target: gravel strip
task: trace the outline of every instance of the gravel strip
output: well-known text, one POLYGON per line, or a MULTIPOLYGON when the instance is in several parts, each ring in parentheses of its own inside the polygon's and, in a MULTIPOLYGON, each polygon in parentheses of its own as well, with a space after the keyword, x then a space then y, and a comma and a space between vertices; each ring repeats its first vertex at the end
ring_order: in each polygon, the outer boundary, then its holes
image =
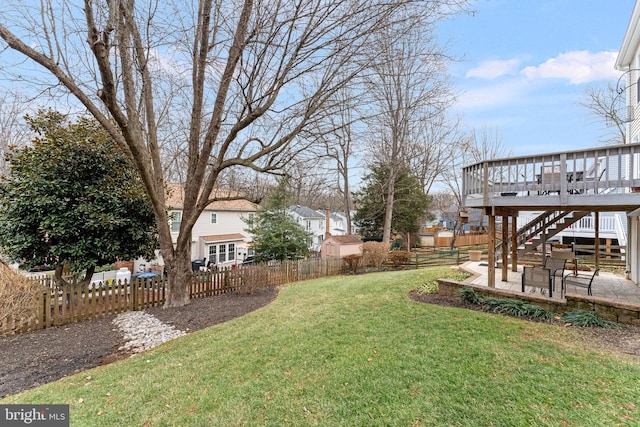
POLYGON ((121 330, 124 335, 125 344, 118 349, 136 354, 152 348, 171 340, 186 334, 187 333, 162 322, 154 316, 143 311, 130 311, 118 315, 112 322, 121 330))

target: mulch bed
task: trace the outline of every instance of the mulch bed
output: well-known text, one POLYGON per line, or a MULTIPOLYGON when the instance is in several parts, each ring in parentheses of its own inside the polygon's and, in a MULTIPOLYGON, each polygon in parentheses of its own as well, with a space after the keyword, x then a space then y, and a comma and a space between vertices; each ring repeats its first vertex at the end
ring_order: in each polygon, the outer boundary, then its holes
MULTIPOLYGON (((130 355, 117 349, 123 345, 123 335, 112 322, 116 315, 108 315, 102 317, 71 324, 41 330, 29 333, 0 338, 0 398, 26 390, 96 366, 109 363, 130 355)), ((208 298, 194 299, 188 306, 164 309, 160 306, 144 310, 162 321, 186 332, 191 332, 224 322, 243 315, 264 306, 275 299, 279 290, 273 286, 257 290, 253 295, 243 295, 231 293, 208 298)))
MULTIPOLYGON (((581 334, 583 339, 586 344, 595 348, 604 348, 640 357, 640 326, 623 325, 619 328, 603 328, 575 327, 581 334)), ((413 300, 425 303, 443 306, 463 308, 473 310, 484 311, 481 305, 468 304, 461 301, 459 299, 440 295, 433 293, 420 294, 412 290, 409 295, 413 300)), ((573 327, 564 323, 557 318, 552 324, 561 327, 573 327)), ((526 320, 539 322, 542 320, 534 319, 522 319, 526 320)))

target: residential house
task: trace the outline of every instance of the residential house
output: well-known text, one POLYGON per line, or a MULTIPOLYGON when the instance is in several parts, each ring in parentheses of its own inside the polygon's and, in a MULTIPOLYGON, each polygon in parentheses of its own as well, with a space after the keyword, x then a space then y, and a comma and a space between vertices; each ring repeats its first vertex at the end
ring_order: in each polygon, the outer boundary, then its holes
POLYGON ((322 213, 305 206, 293 205, 289 207, 289 211, 296 222, 304 228, 304 229, 312 234, 312 240, 310 248, 311 252, 320 252, 322 242, 325 236, 326 220, 326 215, 322 213))
POLYGON ((346 214, 343 212, 330 212, 330 234, 334 236, 346 235, 351 234, 358 234, 358 230, 352 219, 351 224, 351 231, 349 234, 347 228, 347 223, 348 225, 346 214))
MULTIPOLYGON (((244 220, 254 215, 257 210, 258 206, 248 200, 241 199, 237 200, 220 200, 210 203, 200 215, 192 229, 191 238, 191 261, 199 261, 203 265, 212 264, 222 266, 240 263, 248 256, 252 254, 249 244, 252 237, 244 230, 247 226, 244 220)), ((167 204, 169 210, 172 239, 176 242, 182 219, 183 189, 179 184, 169 184, 170 189, 167 204)), ((146 265, 139 266, 145 261, 137 261, 136 271, 144 271, 150 268, 146 265)), ((218 190, 213 190, 218 192, 219 196, 233 196, 229 191, 223 194, 218 190)), ((162 260, 160 256, 154 263, 162 265, 162 260)))
POLYGON ((621 94, 623 91, 626 98, 626 111, 617 112, 626 124, 626 139, 628 143, 636 143, 640 142, 640 120, 634 120, 640 117, 640 20, 640 4, 636 2, 625 34, 619 52, 615 65, 616 69, 625 73, 620 77, 617 89, 621 94))
MULTIPOLYGON (((633 144, 640 143, 640 119, 640 3, 636 2, 615 63, 615 68, 623 73, 619 80, 617 91, 624 94, 626 101, 626 111, 622 111, 622 117, 626 125, 626 142, 633 144)), ((627 247, 629 276, 635 283, 640 284, 640 207, 628 213, 628 232, 627 247)), ((640 178, 640 170, 637 166, 640 162, 640 154, 633 154, 628 157, 627 164, 629 168, 628 178, 633 181, 640 178)), ((629 189, 633 193, 640 191, 634 182, 629 189)))
POLYGON ((315 210, 306 206, 296 205, 292 205, 288 209, 295 221, 305 229, 313 234, 313 239, 310 248, 311 252, 320 252, 322 244, 328 233, 333 236, 341 236, 349 234, 355 234, 353 224, 351 233, 347 233, 347 220, 345 214, 340 212, 330 212, 328 209, 324 211, 315 210))

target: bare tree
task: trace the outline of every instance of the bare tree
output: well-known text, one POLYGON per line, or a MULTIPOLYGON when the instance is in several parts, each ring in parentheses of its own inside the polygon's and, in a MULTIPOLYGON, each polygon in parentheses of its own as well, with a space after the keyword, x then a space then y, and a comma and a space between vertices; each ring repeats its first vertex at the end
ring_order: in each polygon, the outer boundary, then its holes
POLYGON ((8 166, 6 160, 6 155, 11 149, 25 146, 29 141, 29 128, 23 120, 24 115, 27 113, 25 99, 16 92, 2 92, 0 95, 0 176, 7 174, 8 166))
POLYGON ((334 173, 328 170, 325 157, 319 156, 318 157, 310 159, 291 162, 286 169, 286 175, 288 187, 291 195, 291 203, 308 206, 312 208, 324 208, 327 206, 318 206, 326 194, 333 190, 334 186, 334 173))
POLYGON ((599 86, 590 86, 586 88, 584 101, 579 104, 588 109, 592 117, 598 122, 605 125, 607 129, 602 141, 609 144, 626 144, 626 129, 627 113, 626 98, 623 91, 618 91, 609 83, 606 88, 599 86))
POLYGON ((437 44, 431 27, 425 27, 423 23, 432 20, 433 16, 427 17, 409 17, 401 25, 390 27, 388 33, 380 34, 376 39, 374 54, 379 56, 380 60, 374 66, 367 82, 367 88, 371 97, 371 111, 367 120, 371 136, 371 163, 385 165, 389 171, 389 181, 386 186, 386 193, 385 219, 383 229, 383 242, 389 242, 391 237, 391 225, 395 194, 394 184, 399 173, 409 167, 412 159, 420 152, 421 138, 430 125, 440 118, 453 99, 449 86, 446 71, 446 57, 441 47, 437 44))
POLYGON ((363 145, 362 131, 358 131, 358 126, 362 124, 362 118, 357 110, 357 101, 361 97, 349 87, 337 93, 337 102, 343 106, 337 114, 329 118, 331 123, 329 132, 324 133, 326 155, 335 164, 337 180, 336 188, 342 196, 342 209, 345 215, 347 235, 352 233, 352 220, 351 215, 353 208, 353 203, 351 191, 351 163, 355 161, 355 155, 363 145))
POLYGON ((479 130, 474 130, 465 138, 461 138, 457 144, 455 144, 456 149, 455 154, 450 159, 449 167, 445 168, 441 176, 443 182, 448 188, 452 198, 448 199, 443 196, 439 199, 445 201, 450 200, 454 204, 448 208, 449 216, 454 224, 454 233, 451 243, 451 247, 454 248, 456 235, 461 232, 460 214, 465 211, 463 205, 462 168, 468 165, 492 159, 510 157, 512 154, 512 149, 504 146, 502 137, 498 130, 489 128, 485 126, 479 130))
POLYGON ((317 139, 305 137, 305 132, 334 111, 330 98, 371 64, 362 54, 380 30, 406 18, 409 10, 432 10, 434 15, 460 1, 387 2, 324 0, 299 0, 285 3, 271 0, 201 0, 195 3, 121 0, 85 0, 80 8, 70 0, 50 0, 32 5, 4 9, 0 32, 3 60, 15 62, 17 68, 3 67, 1 73, 22 72, 21 60, 41 65, 37 75, 27 73, 33 82, 42 84, 43 93, 72 95, 103 125, 137 167, 154 207, 159 233, 160 245, 169 276, 166 307, 189 303, 191 233, 194 223, 204 208, 216 198, 214 189, 225 169, 247 168, 259 172, 278 171, 317 139), (186 168, 180 176, 184 186, 183 218, 175 245, 172 239, 167 212, 165 186, 168 163, 177 159, 186 168), (161 151, 171 142, 174 146, 174 156, 161 151), (171 117, 173 126, 165 123, 171 117))
POLYGON ((467 142, 467 136, 461 132, 459 118, 447 119, 446 114, 442 114, 431 120, 420 124, 418 131, 413 154, 409 160, 411 169, 421 181, 425 194, 429 194, 432 187, 450 167, 453 157, 459 154, 459 147, 467 142))

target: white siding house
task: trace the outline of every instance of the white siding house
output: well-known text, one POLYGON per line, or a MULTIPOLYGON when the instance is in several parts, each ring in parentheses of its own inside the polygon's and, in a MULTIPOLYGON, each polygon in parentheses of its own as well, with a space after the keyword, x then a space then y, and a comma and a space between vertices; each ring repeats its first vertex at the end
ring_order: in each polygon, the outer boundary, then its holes
POLYGON ((306 206, 296 205, 291 205, 288 210, 296 222, 302 226, 306 230, 313 234, 313 240, 310 249, 311 251, 320 252, 323 242, 327 236, 327 232, 332 236, 344 236, 348 234, 356 234, 352 228, 352 233, 347 233, 347 221, 346 217, 343 213, 315 210, 306 206))
POLYGON ((326 220, 324 214, 307 207, 298 205, 292 205, 288 209, 296 222, 313 235, 312 242, 310 248, 311 251, 320 252, 322 242, 325 236, 326 220))
MULTIPOLYGON (((242 262, 251 252, 249 245, 252 237, 244 230, 247 226, 244 220, 254 215, 257 210, 258 206, 250 201, 242 200, 221 200, 210 203, 196 221, 191 234, 191 261, 201 261, 206 265, 212 264, 224 266, 242 262)), ((174 242, 176 242, 182 219, 183 193, 181 186, 173 184, 171 188, 170 196, 167 202, 169 207, 172 235, 174 242)), ((226 195, 232 195, 228 191, 226 195)))
MULTIPOLYGON (((636 2, 615 63, 615 68, 623 73, 620 79, 621 85, 623 90, 626 101, 626 111, 621 112, 622 117, 626 124, 626 143, 640 143, 640 7, 640 3, 636 2)), ((627 242, 627 268, 629 277, 635 284, 640 284, 640 225, 639 208, 628 214, 627 230, 628 234, 627 242)), ((636 170, 634 174, 638 173, 636 168, 631 168, 630 165, 638 165, 640 161, 640 156, 635 155, 630 157, 622 167, 636 170)), ((638 188, 631 188, 632 192, 638 188)), ((638 178, 636 175, 629 178, 638 178)))
POLYGON ((635 120, 640 117, 640 12, 640 5, 636 1, 615 65, 616 69, 625 73, 621 80, 621 84, 626 100, 627 111, 622 112, 627 124, 626 134, 628 143, 640 142, 640 120, 635 120))

